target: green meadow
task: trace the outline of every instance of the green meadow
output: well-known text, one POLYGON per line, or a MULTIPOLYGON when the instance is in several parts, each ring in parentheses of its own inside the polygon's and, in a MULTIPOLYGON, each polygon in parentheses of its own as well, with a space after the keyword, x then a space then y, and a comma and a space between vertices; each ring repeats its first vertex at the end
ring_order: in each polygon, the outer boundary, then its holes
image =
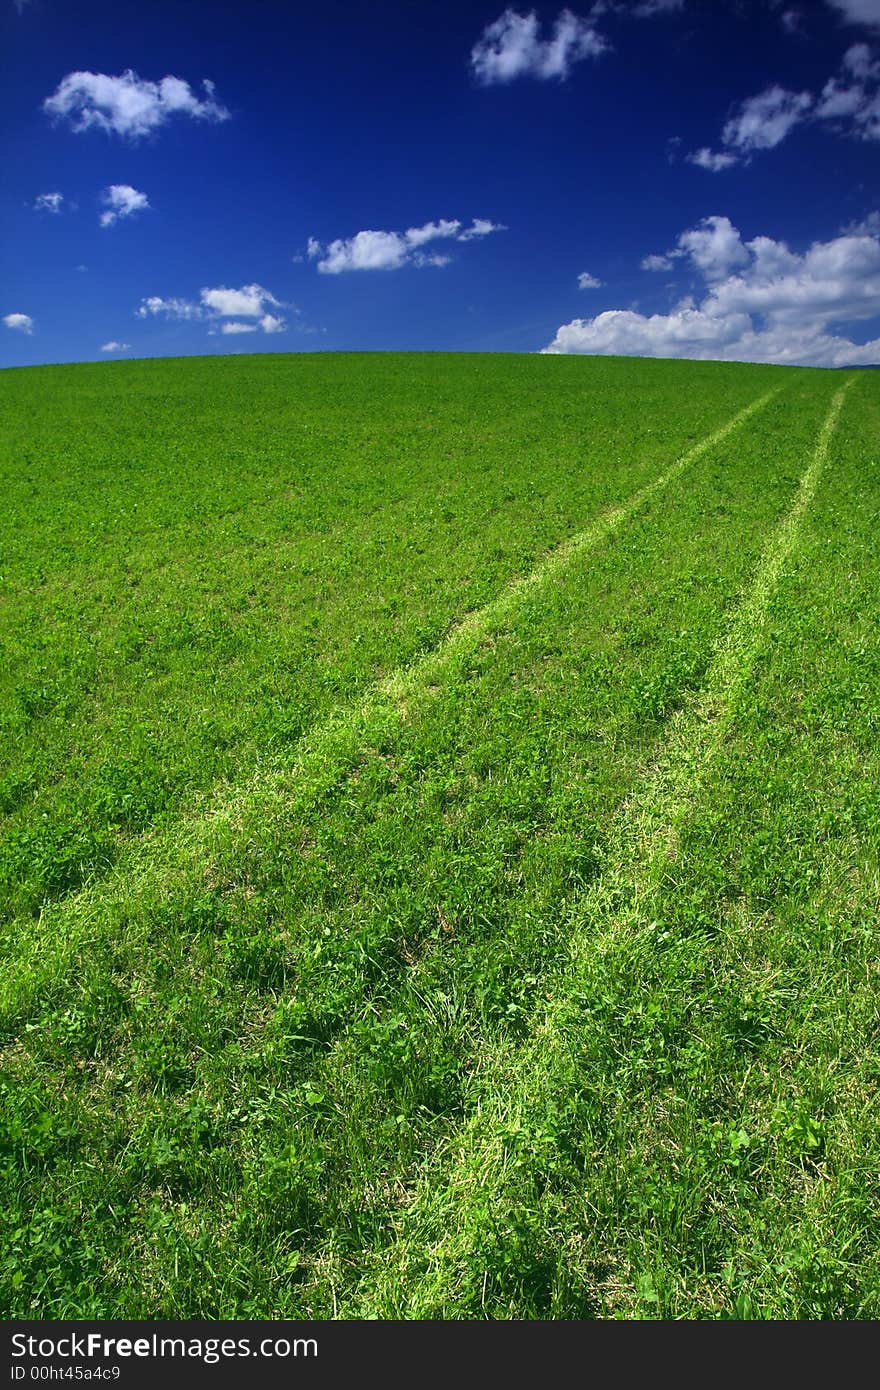
POLYGON ((880 373, 613 358, 419 354, 314 354, 167 360, 8 370, 0 374, 0 946, 0 1315, 20 1318, 855 1319, 880 1317, 880 1133, 877 1125, 880 880, 880 373))

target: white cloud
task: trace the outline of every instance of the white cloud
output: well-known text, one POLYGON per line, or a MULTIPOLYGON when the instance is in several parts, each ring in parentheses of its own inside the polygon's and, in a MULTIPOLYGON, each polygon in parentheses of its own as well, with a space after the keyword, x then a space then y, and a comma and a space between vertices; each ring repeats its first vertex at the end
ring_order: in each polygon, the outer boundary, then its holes
POLYGON ((725 216, 714 215, 703 219, 699 226, 682 233, 677 240, 678 253, 687 256, 708 281, 714 281, 724 277, 732 268, 746 264, 749 258, 738 231, 725 216))
POLYGON ((522 14, 509 7, 501 16, 487 27, 471 51, 471 68, 477 80, 485 85, 509 82, 517 78, 527 76, 543 80, 554 78, 565 79, 574 64, 587 58, 600 56, 610 46, 591 21, 564 9, 557 17, 551 36, 543 40, 539 35, 539 22, 535 11, 522 14))
POLYGON ((152 296, 143 299, 135 312, 138 317, 143 318, 160 315, 174 320, 189 320, 201 318, 203 314, 202 307, 189 301, 177 298, 166 299, 159 296, 152 296))
POLYGON ((318 272, 332 274, 360 270, 391 270, 399 268, 407 262, 409 249, 404 237, 398 233, 372 230, 363 230, 350 239, 337 239, 329 243, 322 259, 318 261, 318 272))
POLYGON ((588 272, 582 272, 577 276, 578 287, 583 290, 596 289, 602 287, 603 282, 588 272))
POLYGON ((704 147, 688 155, 688 161, 711 172, 720 172, 748 159, 756 152, 774 148, 784 140, 794 127, 808 119, 814 104, 814 97, 808 92, 796 93, 775 84, 763 92, 742 102, 738 110, 725 124, 721 137, 725 150, 717 151, 704 147))
POLYGON ((829 0, 830 5, 839 13, 845 23, 880 28, 880 0, 829 0))
POLYGON ((276 307, 281 304, 271 293, 258 284, 250 284, 237 289, 230 289, 225 287, 211 288, 203 288, 200 293, 201 302, 206 309, 224 317, 259 318, 265 314, 267 304, 276 307))
POLYGON ((615 354, 793 363, 833 367, 880 361, 880 338, 860 345, 837 331, 840 326, 880 317, 880 238, 875 234, 843 235, 825 243, 814 243, 804 254, 793 253, 786 244, 761 235, 746 243, 727 218, 713 217, 679 236, 677 256, 686 256, 707 283, 702 301, 685 298, 668 313, 647 315, 630 310, 610 310, 589 319, 580 318, 561 326, 546 352, 615 354))
POLYGON ((744 154, 771 149, 781 143, 795 126, 804 120, 813 104, 813 98, 809 92, 796 93, 775 84, 763 92, 743 102, 738 113, 727 122, 722 132, 722 142, 744 154))
POLYGON ((432 240, 453 237, 457 235, 461 227, 461 222, 456 219, 441 219, 437 221, 427 223, 420 227, 409 228, 404 234, 405 241, 411 246, 418 247, 432 240))
POLYGON ((726 216, 712 215, 701 220, 698 226, 681 233, 674 248, 661 255, 652 254, 643 258, 640 268, 652 271, 671 271, 676 260, 688 259, 703 278, 710 282, 722 278, 734 267, 745 264, 749 258, 738 231, 726 216))
POLYGON ((722 132, 723 151, 715 151, 705 146, 688 156, 689 161, 715 173, 749 159, 754 153, 775 148, 798 126, 807 123, 824 123, 840 133, 864 140, 880 140, 880 61, 867 43, 861 42, 851 46, 844 55, 839 73, 828 80, 817 98, 809 92, 794 92, 777 85, 743 102, 736 113, 727 121, 722 132))
POLYGON ((830 79, 824 86, 816 113, 818 118, 835 123, 836 128, 865 140, 880 140, 880 62, 866 43, 857 43, 848 49, 842 61, 840 74, 830 79))
POLYGON ((111 340, 102 345, 100 349, 103 352, 108 353, 129 351, 131 345, 127 343, 121 342, 115 340, 111 340))
POLYGON ((687 156, 688 161, 702 168, 712 172, 718 172, 731 167, 739 162, 738 157, 730 153, 714 151, 707 147, 703 147, 687 156))
POLYGON ((64 195, 59 192, 52 192, 38 195, 33 205, 34 210, 47 212, 53 214, 59 214, 62 210, 65 200, 64 195))
POLYGON ((34 320, 29 315, 18 312, 14 312, 8 314, 3 317, 2 321, 5 326, 10 329, 19 331, 29 335, 33 334, 34 324, 34 320))
POLYGON ((309 237, 307 253, 310 259, 318 258, 317 271, 326 274, 338 274, 351 271, 395 270, 409 264, 420 268, 445 266, 452 259, 446 254, 424 254, 420 248, 435 240, 451 240, 467 242, 507 228, 486 219, 474 219, 466 229, 459 219, 441 219, 402 231, 364 230, 347 239, 335 239, 325 247, 315 238, 309 237))
POLYGON ((43 110, 56 118, 68 121, 76 132, 95 128, 132 139, 141 138, 165 125, 173 115, 187 115, 196 119, 216 122, 228 119, 230 114, 216 99, 213 82, 203 81, 204 99, 199 99, 185 80, 169 75, 156 82, 143 80, 130 69, 118 76, 82 71, 69 73, 61 81, 55 93, 43 102, 43 110))
POLYGON ((128 185, 111 185, 104 189, 100 198, 106 210, 100 214, 99 221, 102 227, 112 226, 119 220, 126 219, 137 213, 150 207, 147 195, 128 185))
POLYGON ((260 331, 271 334, 286 331, 287 325, 283 318, 269 312, 269 308, 287 307, 268 290, 254 282, 236 289, 224 287, 202 288, 199 303, 179 298, 166 299, 159 296, 144 298, 135 312, 137 317, 144 318, 159 316, 178 321, 204 320, 210 324, 209 332, 227 334, 260 331), (241 323, 241 319, 256 321, 241 323), (236 320, 233 322, 220 322, 220 320, 236 320))
POLYGON ((494 232, 508 230, 504 224, 494 223, 487 219, 476 218, 472 220, 471 226, 462 231, 457 237, 458 241, 464 242, 483 237, 494 232))

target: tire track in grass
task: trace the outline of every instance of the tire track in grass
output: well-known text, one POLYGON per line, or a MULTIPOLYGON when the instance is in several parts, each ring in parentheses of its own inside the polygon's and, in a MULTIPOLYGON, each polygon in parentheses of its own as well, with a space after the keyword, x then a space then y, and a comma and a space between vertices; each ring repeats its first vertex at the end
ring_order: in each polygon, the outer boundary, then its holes
POLYGON ((131 860, 94 886, 47 908, 6 961, 0 991, 0 1027, 8 1036, 39 997, 45 998, 70 973, 76 954, 118 930, 150 932, 150 909, 161 903, 166 914, 188 889, 203 888, 206 863, 234 851, 234 844, 259 836, 261 822, 282 810, 286 820, 308 813, 338 782, 368 744, 395 727, 406 714, 407 700, 453 675, 457 666, 533 596, 549 587, 577 557, 603 543, 652 498, 766 406, 783 388, 778 386, 761 395, 680 456, 668 468, 625 501, 599 514, 588 526, 551 551, 533 570, 508 584, 492 602, 462 617, 437 647, 380 680, 357 701, 342 708, 300 739, 291 766, 260 771, 241 788, 220 788, 215 805, 159 836, 146 835, 131 860))
POLYGON ((716 648, 701 694, 673 717, 664 749, 611 828, 603 871, 577 907, 566 964, 548 988, 550 1004, 528 1043, 518 1048, 486 1057, 473 1114, 423 1170, 396 1225, 391 1248, 379 1252, 346 1316, 414 1319, 462 1316, 461 1307, 477 1308, 486 1273, 478 1257, 481 1240, 504 1225, 505 1217, 515 1215, 510 1188, 547 1141, 542 1123, 573 1060, 579 976, 583 961, 610 950, 622 932, 632 934, 644 928, 652 891, 665 873, 704 770, 717 750, 761 646, 768 605, 798 538, 803 515, 812 502, 847 391, 855 378, 851 378, 836 392, 791 506, 769 539, 750 588, 739 602, 716 648))

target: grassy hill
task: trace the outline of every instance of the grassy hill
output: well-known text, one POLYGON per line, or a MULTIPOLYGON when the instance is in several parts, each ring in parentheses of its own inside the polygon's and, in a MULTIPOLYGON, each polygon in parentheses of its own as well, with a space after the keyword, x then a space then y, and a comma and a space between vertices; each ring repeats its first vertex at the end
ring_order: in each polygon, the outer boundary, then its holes
POLYGON ((2 375, 0 892, 4 965, 0 982, 0 1285, 5 1315, 57 1317, 876 1317, 880 1314, 876 974, 880 831, 880 562, 878 558, 880 383, 874 375, 722 364, 552 357, 330 354, 169 360, 6 371, 2 375))

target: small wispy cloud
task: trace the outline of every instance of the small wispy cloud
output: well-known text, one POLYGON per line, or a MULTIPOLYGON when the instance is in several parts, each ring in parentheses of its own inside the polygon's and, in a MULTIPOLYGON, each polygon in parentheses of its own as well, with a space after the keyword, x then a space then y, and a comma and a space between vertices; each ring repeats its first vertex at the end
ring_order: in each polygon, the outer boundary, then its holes
POLYGON ((260 331, 269 334, 285 332, 288 324, 282 316, 271 313, 270 309, 293 306, 286 305, 261 285, 253 283, 236 289, 224 286, 202 288, 198 302, 181 298, 154 296, 144 298, 134 313, 140 318, 162 317, 174 321, 206 321, 209 325, 209 332, 227 335, 260 331))
POLYGON ((182 321, 198 319, 204 316, 203 308, 198 304, 179 298, 166 298, 159 296, 152 296, 143 298, 135 313, 138 318, 161 317, 182 321))
POLYGON ((33 206, 34 210, 41 212, 46 212, 55 215, 60 214, 65 204, 65 199, 62 193, 56 191, 39 195, 35 200, 33 206))
POLYGON ((122 352, 130 350, 130 344, 114 340, 110 340, 102 345, 100 349, 101 352, 110 353, 122 352))
POLYGON ((525 76, 540 80, 566 79, 574 65, 588 58, 597 58, 609 48, 608 42, 595 26, 592 18, 582 18, 566 8, 558 15, 549 37, 542 38, 540 24, 535 10, 524 14, 508 7, 499 18, 486 27, 471 51, 470 62, 473 75, 480 84, 488 86, 507 83, 525 76))
POLYGON ((577 278, 578 287, 582 290, 598 289, 604 285, 602 281, 586 271, 579 274, 577 278))
POLYGON ((9 329, 31 335, 35 326, 33 318, 25 313, 17 312, 13 312, 4 316, 2 320, 3 324, 9 329))
POLYGON ((813 104, 813 98, 808 91, 795 92, 775 84, 763 92, 743 102, 739 110, 725 125, 722 132, 722 142, 729 149, 745 155, 774 148, 784 140, 794 128, 805 119, 813 104))
POLYGON ((236 289, 224 287, 202 289, 200 293, 201 302, 205 309, 220 316, 260 319, 265 313, 267 304, 277 308, 281 302, 269 291, 255 283, 236 289))
POLYGON ((498 231, 508 230, 504 224, 494 223, 487 219, 472 219, 471 226, 463 230, 455 239, 465 242, 486 236, 498 231))
POLYGON ((659 15, 679 12, 684 9, 685 0, 639 0, 629 13, 636 18, 652 18, 659 15))
POLYGON ((687 155, 687 161, 711 172, 719 172, 733 166, 739 162, 739 156, 726 151, 714 151, 707 147, 703 147, 687 155))
POLYGON ((137 213, 150 208, 147 195, 129 185, 112 185, 104 189, 100 198, 106 209, 100 215, 99 220, 101 227, 113 226, 117 221, 129 218, 137 213))
POLYGON ((325 274, 338 274, 351 271, 396 270, 408 265, 420 268, 445 266, 452 260, 449 255, 435 252, 427 253, 421 248, 439 240, 466 243, 506 229, 503 225, 487 219, 475 218, 467 228, 459 219, 439 219, 405 231, 363 230, 348 238, 335 239, 325 246, 316 238, 310 236, 306 253, 309 259, 316 260, 318 271, 325 274))
POLYGON ((196 120, 219 122, 229 119, 230 113, 216 98, 214 84, 207 80, 202 82, 203 98, 197 97, 187 82, 171 74, 155 82, 142 79, 130 69, 117 76, 87 71, 71 72, 63 78, 55 92, 43 102, 43 109, 52 117, 65 121, 77 132, 97 129, 133 140, 144 137, 164 126, 173 116, 188 116, 196 120))
MULTIPOLYGON (((806 124, 819 125, 843 135, 866 141, 880 141, 880 59, 868 43, 853 44, 843 56, 838 72, 827 81, 818 96, 808 91, 795 92, 777 84, 741 103, 722 128, 720 151, 704 147, 687 156, 691 163, 715 173, 749 161, 753 155, 776 148, 798 127, 806 124)), ((865 0, 865 13, 873 5, 880 21, 880 0, 865 0)))

